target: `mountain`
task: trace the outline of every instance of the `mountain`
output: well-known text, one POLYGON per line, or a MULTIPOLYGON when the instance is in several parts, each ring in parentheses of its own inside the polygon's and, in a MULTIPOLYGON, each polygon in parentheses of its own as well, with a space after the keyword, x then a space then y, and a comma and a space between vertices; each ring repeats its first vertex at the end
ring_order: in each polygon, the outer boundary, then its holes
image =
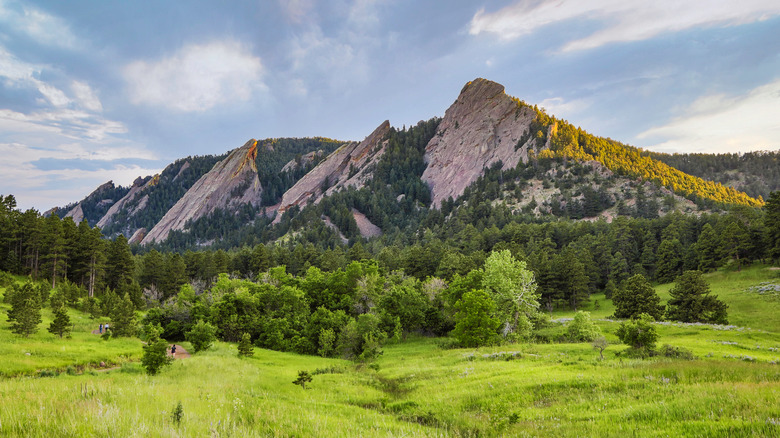
POLYGON ((259 206, 261 202, 262 187, 259 182, 257 167, 255 163, 257 156, 257 140, 251 139, 243 146, 234 150, 223 160, 217 163, 209 172, 204 175, 171 207, 157 224, 144 237, 140 244, 166 240, 171 230, 180 230, 184 228, 188 221, 192 221, 211 213, 219 208, 228 208, 241 204, 250 204, 254 206, 259 206))
POLYGON ((477 79, 466 84, 456 101, 447 109, 436 134, 426 147, 425 158, 427 166, 421 178, 430 187, 433 206, 439 207, 442 201, 450 197, 456 198, 483 173, 484 169, 500 161, 505 169, 514 168, 520 160, 527 163, 530 139, 521 143, 524 133, 528 132, 536 114, 531 108, 522 105, 506 94, 502 85, 483 79, 477 79))
POLYGON ((704 180, 662 162, 671 160, 613 140, 595 136, 505 93, 503 85, 479 78, 467 83, 441 119, 435 118, 398 131, 386 120, 361 142, 341 142, 325 138, 253 140, 223 156, 189 158, 175 162, 159 175, 138 180, 128 189, 100 204, 97 194, 70 208, 75 216, 91 217, 83 207, 99 204, 106 211, 97 222, 107 235, 130 234, 135 242, 160 244, 175 234, 175 249, 210 244, 231 245, 308 235, 307 240, 347 241, 390 233, 397 237, 442 220, 457 208, 504 209, 511 215, 528 215, 530 221, 550 216, 578 219, 613 218, 617 216, 656 217, 676 211, 686 213, 716 210, 730 204, 761 206, 763 201, 716 182, 704 180), (158 193, 167 193, 160 202, 158 193))
POLYGON ((385 151, 386 142, 385 138, 390 129, 390 121, 384 121, 361 143, 354 142, 346 144, 335 151, 322 162, 299 180, 296 184, 285 193, 277 209, 278 213, 276 223, 281 219, 281 215, 292 207, 296 206, 300 207, 309 202, 318 203, 323 197, 348 187, 362 188, 369 177, 372 170, 385 151))
POLYGON ((711 180, 744 192, 755 198, 761 197, 766 200, 771 192, 780 190, 780 151, 761 151, 741 153, 707 154, 699 153, 681 154, 677 153, 673 154, 659 153, 647 151, 646 155, 691 175, 711 180))

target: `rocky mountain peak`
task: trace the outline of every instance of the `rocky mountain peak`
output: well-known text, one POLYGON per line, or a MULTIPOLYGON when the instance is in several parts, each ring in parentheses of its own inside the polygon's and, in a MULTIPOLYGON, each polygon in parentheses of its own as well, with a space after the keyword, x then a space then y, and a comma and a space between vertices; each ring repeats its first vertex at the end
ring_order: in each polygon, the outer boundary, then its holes
POLYGON ((495 82, 479 78, 466 84, 455 102, 447 109, 436 134, 426 147, 425 159, 428 165, 421 178, 431 187, 433 207, 439 207, 442 201, 450 197, 456 198, 483 173, 484 169, 501 160, 505 169, 515 167, 520 159, 527 161, 528 144, 520 142, 536 115, 533 109, 524 105, 504 93, 504 86, 495 82))
POLYGON ((166 240, 171 230, 182 230, 188 221, 195 220, 207 215, 218 209, 229 208, 244 204, 260 205, 261 201, 262 188, 259 183, 255 161, 257 154, 257 140, 251 139, 241 147, 234 150, 224 159, 215 164, 213 168, 199 179, 186 193, 143 238, 142 244, 166 240))
POLYGON ((335 151, 302 178, 284 194, 278 208, 276 222, 280 221, 282 213, 294 206, 302 206, 310 200, 316 203, 325 195, 350 186, 360 189, 370 177, 370 164, 376 163, 384 153, 384 140, 390 129, 390 122, 386 120, 360 143, 354 142, 346 144, 335 151))

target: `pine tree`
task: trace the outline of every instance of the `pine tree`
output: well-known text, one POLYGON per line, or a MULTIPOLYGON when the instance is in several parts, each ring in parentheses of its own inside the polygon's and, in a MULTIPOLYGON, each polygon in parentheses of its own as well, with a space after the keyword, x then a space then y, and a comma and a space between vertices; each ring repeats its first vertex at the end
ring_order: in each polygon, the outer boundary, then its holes
POLYGON ((71 322, 68 314, 66 309, 64 305, 60 305, 59 307, 55 308, 54 313, 54 318, 49 327, 48 331, 53 334, 59 335, 60 338, 62 338, 64 334, 69 334, 71 327, 71 322))
POLYGON ((8 314, 10 320, 12 320, 11 327, 12 332, 26 337, 37 332, 38 326, 42 321, 41 314, 41 302, 40 295, 32 283, 27 282, 15 291, 11 302, 12 306, 8 314))
POLYGON ((669 240, 663 240, 659 246, 657 255, 656 278, 659 282, 664 283, 673 281, 677 276, 681 274, 682 268, 682 245, 677 238, 669 240))
POLYGON ((780 260, 780 191, 776 191, 771 193, 766 202, 765 211, 766 211, 765 218, 767 248, 769 256, 776 261, 780 260))
POLYGON ((136 323, 135 306, 127 292, 122 299, 114 305, 113 311, 111 314, 111 327, 112 335, 116 337, 129 337, 135 335, 136 327, 136 323))
POLYGON ((710 294, 710 288, 703 276, 701 271, 686 271, 678 278, 670 292, 671 298, 668 302, 667 313, 667 318, 674 321, 727 324, 727 305, 716 297, 710 294))
POLYGON ((652 286, 646 278, 640 274, 636 274, 624 282, 619 289, 615 291, 612 300, 615 307, 614 317, 619 318, 633 318, 643 313, 648 314, 656 320, 662 319, 664 307, 660 303, 660 298, 657 294, 652 286))
POLYGON ((741 271, 741 256, 743 257, 750 247, 750 236, 738 221, 734 221, 727 226, 723 233, 722 240, 724 254, 735 259, 737 264, 738 271, 741 271))
POLYGON ((254 348, 251 342, 251 337, 249 333, 244 333, 242 336, 240 341, 238 345, 238 357, 250 357, 254 355, 254 348))
POLYGON ((119 235, 114 241, 109 244, 105 268, 107 286, 115 290, 121 290, 126 285, 132 282, 135 265, 127 239, 123 235, 119 235))
POLYGON ((57 215, 53 214, 45 219, 42 228, 43 232, 42 241, 42 251, 43 269, 51 278, 51 287, 55 289, 57 277, 62 275, 66 265, 65 254, 65 241, 61 221, 57 215))
POLYGON ((695 244, 699 262, 698 265, 698 269, 704 272, 709 272, 717 268, 722 257, 720 255, 721 245, 720 240, 711 225, 708 223, 703 226, 696 244, 695 244))

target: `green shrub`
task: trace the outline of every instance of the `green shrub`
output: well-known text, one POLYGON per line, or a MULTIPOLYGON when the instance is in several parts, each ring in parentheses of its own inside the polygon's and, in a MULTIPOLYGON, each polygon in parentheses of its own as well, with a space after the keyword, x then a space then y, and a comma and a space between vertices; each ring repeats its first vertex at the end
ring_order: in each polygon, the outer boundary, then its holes
POLYGON ((630 346, 634 349, 648 352, 653 350, 658 337, 655 327, 652 325, 653 319, 650 315, 643 313, 631 320, 621 323, 616 333, 621 342, 630 346))
POLYGON ((185 336, 187 341, 191 342, 193 349, 193 353, 197 353, 201 351, 204 351, 210 348, 216 339, 216 327, 200 319, 185 336))
POLYGON ((589 312, 581 311, 577 311, 572 322, 567 326, 567 334, 570 340, 577 342, 589 342, 601 335, 601 330, 593 323, 589 312))
POLYGON ((659 354, 662 356, 672 358, 688 360, 694 360, 695 357, 692 351, 683 347, 678 347, 672 346, 668 344, 664 344, 659 350, 659 354))

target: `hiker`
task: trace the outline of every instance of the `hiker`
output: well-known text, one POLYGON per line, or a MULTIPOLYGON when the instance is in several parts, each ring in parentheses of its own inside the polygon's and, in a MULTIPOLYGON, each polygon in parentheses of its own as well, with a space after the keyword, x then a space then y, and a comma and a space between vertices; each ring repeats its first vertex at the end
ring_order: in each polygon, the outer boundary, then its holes
POLYGON ((108 332, 109 328, 109 324, 107 322, 104 326, 105 331, 108 332))
POLYGON ((174 343, 171 348, 171 353, 172 357, 176 358, 175 357, 176 350, 176 346, 174 343))
POLYGON ((103 330, 103 326, 102 322, 99 326, 99 334, 102 334, 103 330))

